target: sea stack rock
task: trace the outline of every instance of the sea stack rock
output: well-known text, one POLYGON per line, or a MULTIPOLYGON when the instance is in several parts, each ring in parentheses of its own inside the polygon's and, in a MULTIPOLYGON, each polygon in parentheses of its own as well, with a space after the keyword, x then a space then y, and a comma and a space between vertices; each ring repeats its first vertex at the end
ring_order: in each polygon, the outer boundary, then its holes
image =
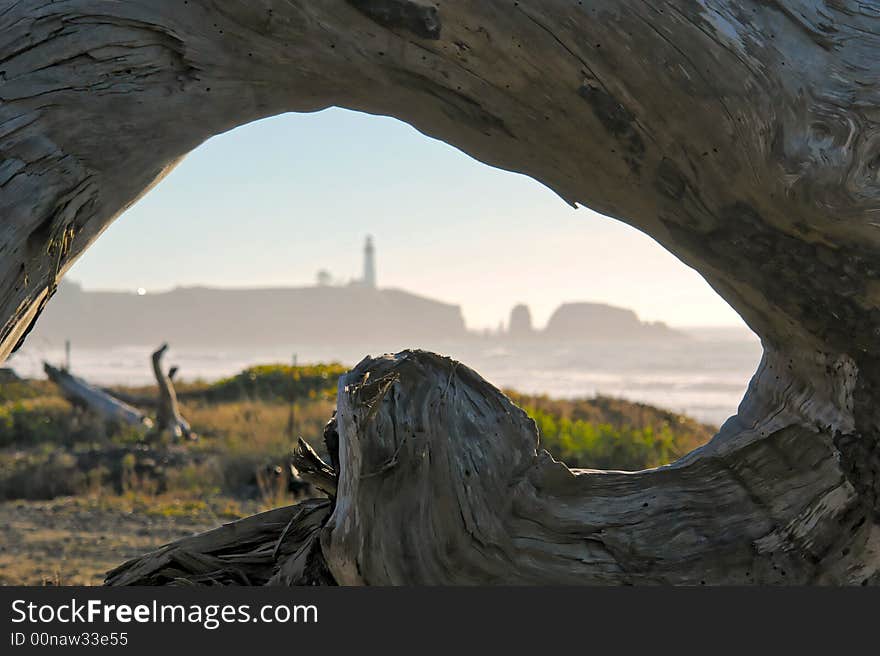
POLYGON ((548 338, 567 341, 576 341, 598 339, 636 339, 677 337, 682 335, 660 322, 652 323, 641 322, 636 314, 631 310, 598 303, 579 302, 562 304, 552 315, 543 334, 548 338))
POLYGON ((510 315, 509 328, 508 332, 510 337, 517 338, 528 338, 534 336, 531 313, 527 305, 523 304, 519 304, 513 308, 510 315))

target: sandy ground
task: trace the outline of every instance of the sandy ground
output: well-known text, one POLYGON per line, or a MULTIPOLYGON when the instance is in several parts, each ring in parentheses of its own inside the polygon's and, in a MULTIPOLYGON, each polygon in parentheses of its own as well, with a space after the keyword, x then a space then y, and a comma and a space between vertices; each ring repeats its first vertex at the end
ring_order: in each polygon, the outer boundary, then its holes
POLYGON ((197 513, 189 516, 152 516, 101 503, 65 498, 47 502, 13 501, 0 503, 0 585, 101 585, 106 571, 125 561, 176 539, 215 527, 229 520, 197 513))

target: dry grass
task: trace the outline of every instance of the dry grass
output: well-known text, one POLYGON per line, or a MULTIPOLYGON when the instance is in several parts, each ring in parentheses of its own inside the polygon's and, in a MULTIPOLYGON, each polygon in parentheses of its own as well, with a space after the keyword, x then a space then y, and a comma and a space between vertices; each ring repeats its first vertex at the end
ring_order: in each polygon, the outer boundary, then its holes
POLYGON ((193 402, 183 404, 182 411, 198 433, 209 440, 220 440, 226 450, 238 452, 256 450, 265 453, 286 454, 295 444, 297 435, 302 435, 311 442, 320 438, 324 426, 330 418, 335 407, 335 402, 330 400, 316 400, 296 404, 294 414, 294 434, 292 440, 287 430, 291 413, 289 404, 271 402, 245 401, 217 403, 193 402))
POLYGON ((182 410, 202 439, 190 447, 193 451, 210 457, 201 467, 200 472, 192 471, 190 478, 195 484, 199 481, 230 494, 236 494, 247 488, 259 495, 266 507, 274 507, 293 500, 287 492, 287 462, 296 444, 296 438, 301 435, 320 453, 324 451, 322 436, 324 426, 331 416, 335 405, 330 401, 317 400, 296 406, 294 414, 294 431, 292 437, 289 431, 290 406, 280 403, 245 401, 213 404, 203 403, 188 403, 182 410))
POLYGON ((0 503, 0 585, 101 585, 105 572, 126 560, 157 548, 171 541, 212 528, 226 521, 258 512, 258 506, 220 497, 208 499, 185 499, 170 495, 146 496, 133 492, 123 495, 105 495, 61 498, 46 502, 17 501, 0 503))
MULTIPOLYGON (((0 503, 0 584, 100 585, 105 572, 123 561, 177 539, 259 511, 293 502, 288 486, 287 460, 300 434, 322 452, 322 432, 333 411, 334 403, 317 393, 295 405, 292 430, 290 405, 279 401, 215 401, 193 398, 183 403, 183 412, 201 437, 199 441, 177 445, 165 444, 142 448, 137 435, 107 429, 88 415, 75 411, 51 384, 31 381, 0 386, 0 495, 18 499, 0 503), (122 454, 85 465, 95 451, 103 455, 122 454), (49 501, 24 501, 27 497, 49 501)), ((145 388, 145 396, 154 396, 156 391, 145 388)))

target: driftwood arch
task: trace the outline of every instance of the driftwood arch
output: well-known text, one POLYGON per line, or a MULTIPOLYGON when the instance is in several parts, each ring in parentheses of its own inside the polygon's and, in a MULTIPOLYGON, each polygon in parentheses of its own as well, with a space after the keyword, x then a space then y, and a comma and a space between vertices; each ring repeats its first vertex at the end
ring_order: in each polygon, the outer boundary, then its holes
POLYGON ((274 576, 289 583, 327 575, 344 583, 601 582, 877 582, 880 562, 878 429, 880 302, 880 4, 872 0, 669 0, 655 4, 636 0, 452 0, 432 4, 426 0, 156 0, 148 2, 18 0, 0 5, 0 250, 0 352, 4 357, 20 341, 76 256, 190 150, 212 135, 267 115, 337 106, 395 116, 487 163, 536 177, 571 204, 581 203, 643 229, 706 278, 762 338, 766 353, 738 413, 709 445, 669 468, 634 474, 572 472, 534 452, 534 440, 520 414, 466 368, 420 353, 363 362, 339 390, 339 490, 333 515, 322 529, 329 508, 311 505, 296 510, 296 552, 275 548, 274 576), (388 431, 412 428, 410 441, 391 443, 388 431))

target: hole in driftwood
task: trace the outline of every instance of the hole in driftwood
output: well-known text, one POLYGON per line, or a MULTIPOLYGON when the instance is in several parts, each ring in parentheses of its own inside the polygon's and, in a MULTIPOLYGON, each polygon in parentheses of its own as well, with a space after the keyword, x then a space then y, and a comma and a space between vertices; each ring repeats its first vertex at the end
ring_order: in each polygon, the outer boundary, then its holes
MULTIPOLYGON (((255 363, 287 362, 295 352, 301 362, 340 361, 351 367, 365 355, 417 347, 454 356, 509 392, 535 419, 548 449, 573 466, 634 470, 667 463, 704 442, 736 408, 761 351, 730 308, 694 273, 642 233, 584 209, 574 211, 534 180, 489 167, 396 121, 332 109, 318 115, 287 115, 245 126, 207 142, 109 231, 67 276, 87 290, 65 283, 13 365, 26 371, 44 357, 58 361, 65 340, 72 340, 80 374, 99 384, 145 384, 153 379, 143 362, 159 341, 171 342, 185 379, 223 377, 255 363), (363 234, 374 233, 380 270, 364 273, 363 234), (372 274, 385 293, 364 293, 362 282, 372 274), (220 292, 211 288, 251 288, 252 292, 220 292), (103 287, 119 291, 118 295, 93 293, 103 287)), ((681 186, 671 172, 663 179, 670 190, 681 186)))

